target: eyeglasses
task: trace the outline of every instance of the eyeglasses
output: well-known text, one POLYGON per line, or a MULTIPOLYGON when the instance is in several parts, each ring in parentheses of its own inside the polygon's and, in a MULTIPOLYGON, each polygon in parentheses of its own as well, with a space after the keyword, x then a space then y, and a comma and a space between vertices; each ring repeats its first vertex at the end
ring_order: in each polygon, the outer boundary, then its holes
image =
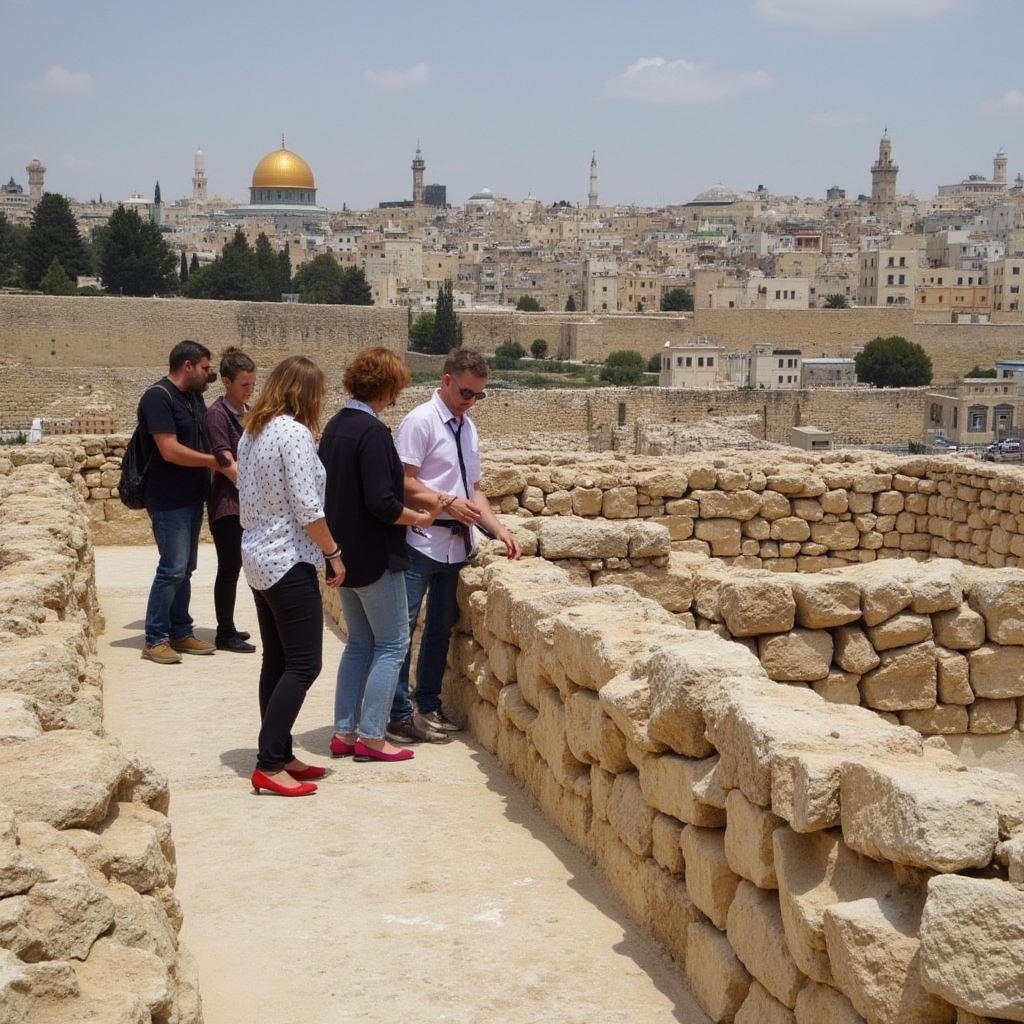
POLYGON ((478 400, 482 400, 486 398, 486 391, 480 391, 478 392, 468 388, 462 387, 458 388, 459 393, 463 400, 468 401, 473 399, 478 400))

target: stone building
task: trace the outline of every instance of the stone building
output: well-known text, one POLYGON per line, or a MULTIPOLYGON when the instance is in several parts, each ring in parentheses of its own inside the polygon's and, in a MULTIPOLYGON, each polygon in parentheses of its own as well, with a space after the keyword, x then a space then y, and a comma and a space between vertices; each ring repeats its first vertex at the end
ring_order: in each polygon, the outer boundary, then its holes
POLYGON ((835 357, 811 357, 801 359, 800 378, 802 387, 826 386, 831 387, 856 385, 857 381, 855 362, 853 358, 835 357))
POLYGON ((698 337, 692 340, 680 343, 666 343, 661 355, 659 387, 686 388, 715 388, 719 386, 719 377, 722 371, 721 356, 725 350, 707 337, 698 337))
POLYGON ((312 169, 301 156, 285 148, 282 137, 282 146, 262 158, 253 171, 249 204, 229 209, 225 215, 231 221, 259 218, 272 220, 277 233, 284 234, 295 230, 312 228, 322 233, 327 227, 328 210, 316 205, 316 187, 312 169))
POLYGON ((1019 380, 1010 378, 966 378, 960 385, 934 390, 926 394, 927 421, 926 432, 938 433, 957 444, 984 445, 1016 432, 1021 424, 1021 386, 1019 380))
POLYGON ((919 253, 917 249, 880 247, 862 252, 859 258, 859 283, 857 295, 857 304, 863 306, 898 305, 912 305, 918 278, 919 253))
POLYGON ((884 226, 895 225, 897 220, 896 181, 899 169, 893 162, 891 141, 886 129, 880 141, 878 158, 871 168, 872 187, 871 200, 871 211, 877 223, 884 226))

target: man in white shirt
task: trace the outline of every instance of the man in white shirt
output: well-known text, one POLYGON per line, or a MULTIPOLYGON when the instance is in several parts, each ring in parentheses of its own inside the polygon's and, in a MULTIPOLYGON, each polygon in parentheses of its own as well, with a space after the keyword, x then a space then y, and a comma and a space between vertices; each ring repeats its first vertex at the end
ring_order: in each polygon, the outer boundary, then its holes
POLYGON ((512 534, 499 523, 480 487, 481 469, 478 433, 467 412, 485 395, 488 367, 482 356, 473 350, 453 349, 445 363, 440 386, 431 399, 412 410, 399 425, 394 442, 405 469, 406 504, 439 512, 431 527, 406 533, 411 568, 405 572, 411 637, 414 631, 423 598, 427 597, 426 617, 416 669, 415 709, 409 697, 410 655, 406 656, 392 708, 388 732, 400 740, 440 740, 460 728, 443 713, 440 695, 451 630, 458 616, 456 590, 459 571, 475 552, 478 529, 502 541, 509 559, 520 558, 520 549, 512 534))

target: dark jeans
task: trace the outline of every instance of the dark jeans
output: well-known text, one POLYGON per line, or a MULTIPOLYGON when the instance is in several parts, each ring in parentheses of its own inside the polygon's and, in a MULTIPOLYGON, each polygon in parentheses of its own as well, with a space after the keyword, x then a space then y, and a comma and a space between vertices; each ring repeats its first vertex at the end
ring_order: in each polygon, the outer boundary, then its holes
POLYGON ((316 571, 312 565, 300 561, 267 590, 253 590, 262 646, 262 665, 259 684, 261 721, 257 767, 264 772, 278 771, 293 759, 291 730, 302 707, 306 693, 321 671, 323 632, 323 612, 316 571))
POLYGON ((145 643, 152 646, 163 642, 180 640, 191 635, 193 631, 193 621, 189 612, 191 590, 190 581, 197 564, 198 546, 204 508, 202 504, 169 510, 149 510, 153 534, 159 553, 159 561, 148 599, 145 620, 145 643))
POLYGON ((230 639, 237 633, 233 618, 236 599, 237 583, 242 565, 241 552, 242 529, 239 516, 221 516, 213 521, 210 526, 216 550, 218 563, 214 587, 214 600, 217 623, 216 637, 218 641, 230 639))
POLYGON ((411 717, 413 710, 409 690, 411 643, 423 598, 427 598, 425 622, 417 661, 415 699, 418 710, 425 715, 441 708, 441 687, 446 664, 451 631, 458 617, 456 593, 459 573, 466 563, 441 563, 408 546, 409 567, 405 574, 409 621, 410 649, 406 654, 391 710, 391 721, 401 721, 411 717))

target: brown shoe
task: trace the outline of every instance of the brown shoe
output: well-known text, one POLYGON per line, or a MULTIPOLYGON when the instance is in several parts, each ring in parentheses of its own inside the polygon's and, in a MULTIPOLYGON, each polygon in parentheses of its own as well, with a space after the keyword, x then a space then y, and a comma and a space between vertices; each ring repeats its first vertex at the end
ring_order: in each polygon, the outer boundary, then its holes
POLYGON ((177 664, 181 662, 181 655, 175 651, 167 641, 152 645, 144 645, 141 657, 154 663, 167 665, 172 664, 177 664))
POLYGON ((216 649, 214 644, 198 639, 194 635, 190 635, 181 639, 170 642, 170 646, 177 652, 198 655, 210 655, 214 653, 216 649))
POLYGON ((417 743, 421 742, 440 743, 447 742, 450 737, 444 733, 430 727, 424 719, 417 711, 410 718, 402 720, 389 722, 386 731, 387 738, 397 743, 417 743))

